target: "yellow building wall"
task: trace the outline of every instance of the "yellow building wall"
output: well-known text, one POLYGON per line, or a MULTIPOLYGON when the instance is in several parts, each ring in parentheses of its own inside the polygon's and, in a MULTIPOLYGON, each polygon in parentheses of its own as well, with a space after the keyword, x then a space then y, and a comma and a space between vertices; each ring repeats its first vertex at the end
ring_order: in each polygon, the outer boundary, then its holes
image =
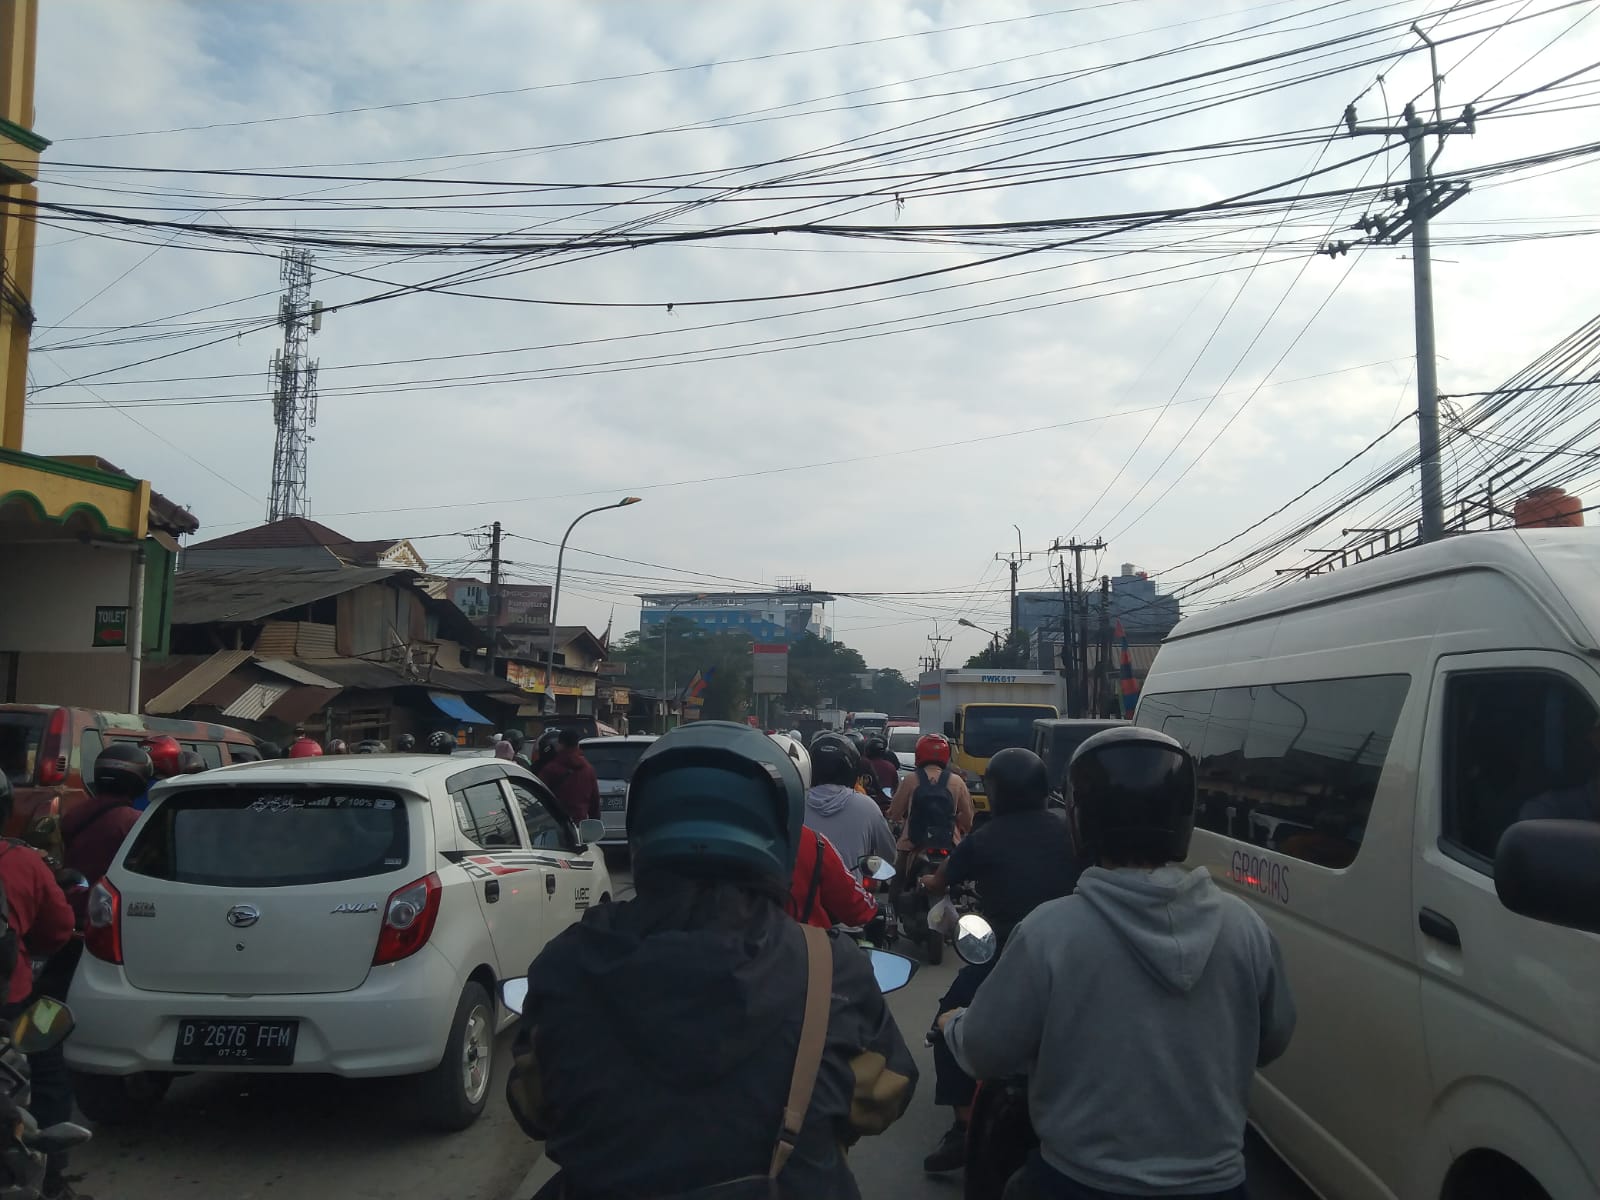
POLYGON ((32 295, 36 222, 30 209, 38 194, 32 182, 38 172, 39 152, 49 143, 32 132, 37 14, 37 0, 0 0, 0 179, 6 199, 0 207, 0 251, 5 263, 5 296, 0 301, 0 448, 22 449, 28 341, 32 323, 31 309, 27 307, 32 295))

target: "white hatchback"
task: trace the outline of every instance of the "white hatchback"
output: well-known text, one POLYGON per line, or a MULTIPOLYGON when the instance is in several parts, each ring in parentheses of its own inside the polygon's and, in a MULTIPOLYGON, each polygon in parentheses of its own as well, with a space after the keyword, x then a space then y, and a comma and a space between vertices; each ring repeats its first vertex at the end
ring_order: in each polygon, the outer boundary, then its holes
POLYGON ((544 945, 612 891, 595 820, 576 828, 560 814, 546 786, 513 762, 410 754, 267 761, 180 777, 159 786, 106 877, 91 893, 84 950, 68 999, 78 1022, 67 1052, 81 1109, 92 1119, 111 1122, 143 1116, 176 1074, 193 1072, 318 1073, 354 1077, 412 1076, 419 1111, 434 1127, 463 1129, 480 1114, 488 1096, 496 1033, 515 1018, 498 1005, 498 981, 523 975, 544 945))

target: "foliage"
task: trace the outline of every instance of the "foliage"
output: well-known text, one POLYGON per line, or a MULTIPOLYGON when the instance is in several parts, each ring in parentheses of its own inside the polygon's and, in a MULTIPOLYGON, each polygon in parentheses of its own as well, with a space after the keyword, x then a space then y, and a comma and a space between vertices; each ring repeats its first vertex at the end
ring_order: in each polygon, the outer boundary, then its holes
POLYGON ((969 668, 1004 669, 1021 669, 1030 666, 1030 649, 1027 636, 1019 631, 1012 631, 998 648, 991 642, 981 651, 970 658, 965 665, 969 668))

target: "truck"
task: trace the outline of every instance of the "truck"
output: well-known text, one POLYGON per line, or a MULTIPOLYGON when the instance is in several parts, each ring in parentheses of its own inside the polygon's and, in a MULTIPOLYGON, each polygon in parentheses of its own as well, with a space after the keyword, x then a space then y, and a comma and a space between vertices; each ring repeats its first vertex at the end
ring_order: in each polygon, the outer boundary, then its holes
POLYGON ((981 818, 988 816, 988 803, 983 791, 983 776, 990 757, 1003 748, 1032 746, 1034 720, 1059 717, 1066 707, 1066 681, 1058 674, 1045 670, 963 668, 925 671, 919 678, 919 725, 922 733, 940 733, 950 740, 952 749, 951 767, 961 774, 973 796, 974 805, 981 818))

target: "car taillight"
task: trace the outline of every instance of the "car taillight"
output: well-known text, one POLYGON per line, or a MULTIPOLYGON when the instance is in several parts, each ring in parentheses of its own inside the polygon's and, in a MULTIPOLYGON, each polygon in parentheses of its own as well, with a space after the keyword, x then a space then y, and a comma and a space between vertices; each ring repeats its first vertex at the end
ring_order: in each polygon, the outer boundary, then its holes
POLYGON ((425 945, 436 923, 442 898, 442 885, 437 873, 429 875, 395 891, 385 905, 383 922, 373 961, 375 966, 399 961, 415 953, 425 945))
POLYGON ((38 786, 56 786, 65 782, 68 769, 68 758, 64 744, 67 727, 68 711, 58 707, 53 713, 41 743, 37 768, 38 786))
POLYGON ((93 956, 109 963, 120 965, 124 961, 120 933, 120 894, 110 882, 102 878, 92 890, 86 906, 85 949, 93 956))

